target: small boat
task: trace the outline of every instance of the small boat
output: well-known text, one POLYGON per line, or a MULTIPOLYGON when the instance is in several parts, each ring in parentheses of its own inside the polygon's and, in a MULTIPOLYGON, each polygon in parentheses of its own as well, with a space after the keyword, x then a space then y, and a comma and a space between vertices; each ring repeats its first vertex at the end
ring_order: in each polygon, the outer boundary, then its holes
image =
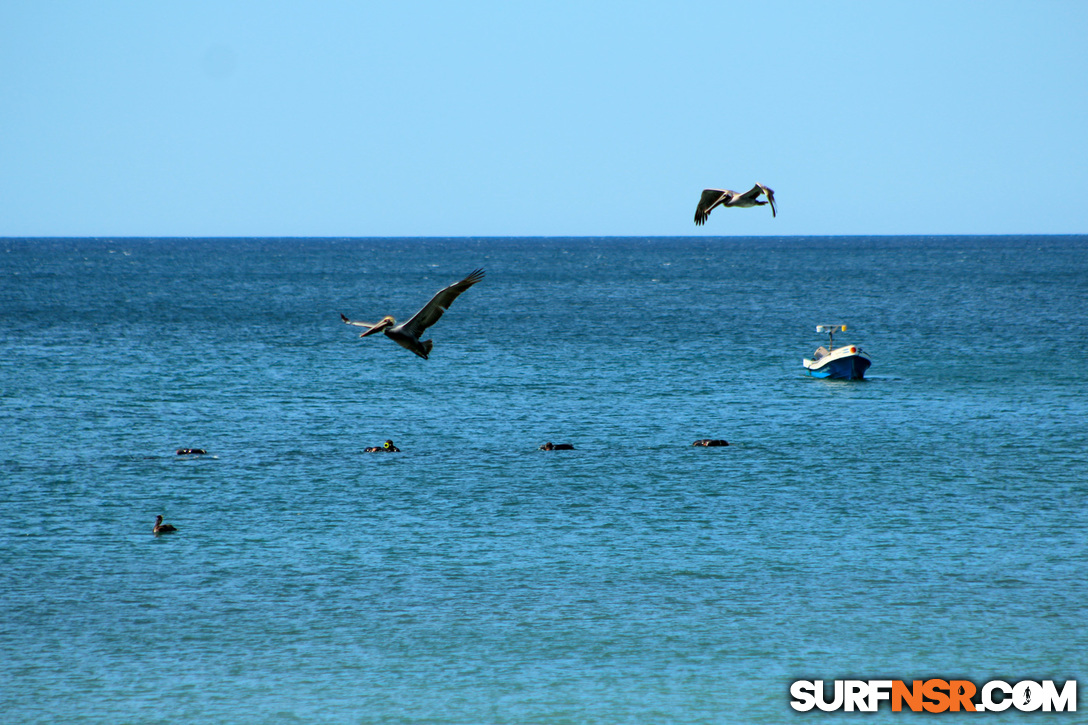
POLYGON ((829 343, 826 348, 822 346, 816 349, 812 359, 804 358, 803 363, 807 375, 820 378, 845 379, 863 379, 865 371, 870 367, 872 361, 869 355, 856 345, 850 345, 834 348, 833 341, 834 334, 839 331, 846 332, 846 325, 817 325, 816 332, 829 334, 829 343))

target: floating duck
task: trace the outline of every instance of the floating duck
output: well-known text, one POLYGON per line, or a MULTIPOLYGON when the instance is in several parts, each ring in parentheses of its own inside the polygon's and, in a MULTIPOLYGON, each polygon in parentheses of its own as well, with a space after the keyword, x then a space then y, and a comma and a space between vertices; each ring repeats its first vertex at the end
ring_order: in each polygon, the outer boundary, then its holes
POLYGON ((195 448, 179 448, 176 452, 177 455, 204 455, 207 453, 205 449, 195 448))
POLYGON ((721 439, 701 439, 693 442, 692 446, 713 447, 727 446, 730 444, 726 441, 721 439))
POLYGON ((540 446, 539 450, 549 451, 556 450, 573 450, 574 446, 571 444, 555 444, 551 442, 547 442, 540 446))
POLYGON ((152 532, 157 535, 158 534, 175 532, 178 530, 173 525, 167 524, 163 524, 163 515, 158 515, 152 532))
POLYGON ((750 191, 741 194, 729 189, 704 189, 702 193, 696 210, 694 219, 697 226, 705 223, 712 209, 718 206, 745 208, 770 204, 772 208, 772 216, 776 218, 776 209, 773 190, 757 182, 750 191), (767 200, 763 202, 757 198, 763 194, 767 200))
POLYGON ((386 440, 381 447, 368 447, 364 449, 364 452, 400 452, 400 449, 395 446, 392 440, 386 440))
POLYGON ((375 324, 351 320, 341 312, 340 316, 346 324, 369 328, 359 336, 365 337, 381 332, 401 346, 427 360, 434 343, 430 340, 423 341, 419 339, 426 329, 436 323, 454 300, 462 293, 484 277, 484 271, 478 268, 464 279, 441 290, 420 310, 407 322, 397 325, 393 316, 387 316, 375 324))

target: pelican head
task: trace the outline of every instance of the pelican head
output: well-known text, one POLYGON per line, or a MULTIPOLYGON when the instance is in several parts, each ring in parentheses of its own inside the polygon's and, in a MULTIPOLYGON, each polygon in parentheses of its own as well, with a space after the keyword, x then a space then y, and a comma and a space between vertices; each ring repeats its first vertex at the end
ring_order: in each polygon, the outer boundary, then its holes
POLYGON ((374 325, 368 330, 360 334, 360 337, 365 337, 382 331, 388 327, 395 325, 396 323, 395 319, 391 316, 385 316, 383 319, 374 325))

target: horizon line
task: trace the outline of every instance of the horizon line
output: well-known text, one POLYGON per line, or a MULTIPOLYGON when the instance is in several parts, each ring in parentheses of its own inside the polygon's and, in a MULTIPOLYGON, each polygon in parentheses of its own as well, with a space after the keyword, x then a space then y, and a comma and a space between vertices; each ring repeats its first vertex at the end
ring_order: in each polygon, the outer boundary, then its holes
POLYGON ((574 235, 367 235, 360 236, 340 235, 128 235, 42 235, 28 236, 0 235, 0 241, 74 240, 78 239, 91 240, 235 240, 258 239, 289 240, 380 240, 384 239, 409 240, 486 240, 509 239, 544 240, 565 239, 809 239, 850 238, 905 238, 1002 237, 1069 237, 1088 236, 1088 232, 1054 233, 1032 233, 965 233, 819 234, 768 235, 760 234, 714 235, 604 235, 596 234, 574 235))

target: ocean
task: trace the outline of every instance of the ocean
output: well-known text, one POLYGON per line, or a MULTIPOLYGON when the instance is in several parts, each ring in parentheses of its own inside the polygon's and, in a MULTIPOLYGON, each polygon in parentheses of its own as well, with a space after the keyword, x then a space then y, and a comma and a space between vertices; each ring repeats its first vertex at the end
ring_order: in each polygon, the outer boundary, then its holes
MULTIPOLYGON (((932 722, 929 714, 796 711, 790 705, 794 680, 879 679, 1064 680, 1088 680, 1088 237, 964 237, 381 239, 0 239, 0 720, 13 723, 721 723, 932 722), (479 266, 487 273, 428 331, 435 348, 425 361, 380 335, 362 339, 338 318, 406 320, 436 292, 479 266), (847 324, 835 344, 858 344, 874 359, 864 382, 805 377, 800 360, 826 341, 817 324, 847 324), (155 537, 150 529, 160 513, 178 532, 155 537), (729 447, 692 447, 699 438, 726 438, 729 447), (401 453, 363 453, 391 438, 401 453), (574 444, 573 451, 538 451, 546 441, 574 444), (206 449, 204 456, 177 456, 182 447, 206 449)), ((1021 723, 1027 714, 942 715, 942 719, 1021 723)), ((1083 714, 1035 712, 1031 721, 1074 723, 1083 714)))

